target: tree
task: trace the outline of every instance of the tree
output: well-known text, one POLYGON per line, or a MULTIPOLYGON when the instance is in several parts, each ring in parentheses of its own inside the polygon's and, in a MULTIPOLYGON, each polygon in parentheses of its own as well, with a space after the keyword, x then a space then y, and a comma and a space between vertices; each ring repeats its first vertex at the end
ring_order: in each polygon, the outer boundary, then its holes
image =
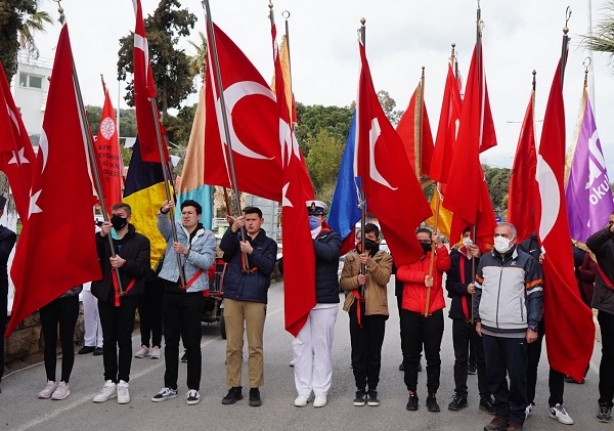
POLYGON ((582 36, 581 45, 590 50, 594 51, 603 52, 609 54, 611 58, 610 60, 614 60, 614 0, 610 0, 603 5, 603 10, 606 12, 604 17, 598 24, 593 35, 586 35, 582 36))
POLYGON ((350 108, 346 107, 327 106, 317 105, 304 105, 297 102, 297 116, 298 124, 295 129, 296 135, 306 158, 310 151, 310 143, 313 139, 312 138, 318 135, 320 131, 325 130, 330 136, 345 142, 348 134, 353 112, 350 108))
POLYGON ((484 164, 482 167, 487 181, 493 208, 498 208, 502 210, 507 208, 509 185, 511 174, 511 169, 505 168, 492 167, 484 164))
POLYGON ((190 45, 196 50, 196 54, 189 57, 191 72, 195 75, 201 74, 204 82, 205 78, 204 72, 205 73, 207 57, 207 42, 205 34, 203 32, 199 32, 199 44, 189 40, 190 45))
POLYGON ((395 110, 396 105, 396 101, 392 98, 390 96, 388 92, 381 89, 377 94, 380 104, 386 116, 393 126, 397 127, 396 126, 404 112, 403 110, 395 110))
POLYGON ((329 202, 332 197, 332 192, 335 186, 339 171, 341 159, 344 149, 344 144, 345 140, 334 135, 322 128, 315 136, 311 136, 307 139, 306 143, 310 150, 309 154, 306 158, 306 162, 308 170, 318 197, 324 199, 323 194, 331 193, 328 199, 329 202))
MULTIPOLYGON (((158 107, 165 117, 169 108, 180 108, 183 100, 191 93, 195 91, 193 84, 194 73, 190 66, 190 59, 183 49, 176 48, 180 38, 189 36, 190 30, 194 28, 197 17, 186 9, 180 9, 181 3, 177 0, 160 0, 159 6, 154 12, 153 16, 148 16, 144 21, 147 34, 152 71, 157 91, 157 99, 158 107)), ((133 73, 133 55, 134 33, 130 34, 120 39, 120 45, 118 65, 118 79, 127 82, 127 94, 125 98, 129 106, 134 106, 133 79, 127 81, 127 75, 133 73)))
POLYGON ((53 24, 52 20, 47 12, 38 10, 41 0, 1 0, 0 5, 0 62, 3 66, 9 82, 17 69, 17 54, 20 48, 26 49, 38 57, 38 51, 34 39, 34 33, 37 31, 44 31, 45 24, 53 24))

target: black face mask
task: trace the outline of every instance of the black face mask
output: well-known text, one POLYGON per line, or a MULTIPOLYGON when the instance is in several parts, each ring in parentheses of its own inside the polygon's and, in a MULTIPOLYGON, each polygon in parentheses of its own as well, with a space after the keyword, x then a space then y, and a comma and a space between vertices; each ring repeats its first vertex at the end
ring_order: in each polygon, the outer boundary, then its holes
POLYGON ((430 252, 432 247, 431 243, 420 243, 424 253, 430 252))
POLYGON ((378 250, 379 252, 379 245, 377 242, 370 239, 365 238, 365 242, 364 242, 366 250, 371 252, 373 254, 377 253, 378 250))
POLYGON ((113 227, 116 231, 120 230, 126 226, 128 222, 127 218, 124 218, 118 215, 113 215, 110 221, 113 227))

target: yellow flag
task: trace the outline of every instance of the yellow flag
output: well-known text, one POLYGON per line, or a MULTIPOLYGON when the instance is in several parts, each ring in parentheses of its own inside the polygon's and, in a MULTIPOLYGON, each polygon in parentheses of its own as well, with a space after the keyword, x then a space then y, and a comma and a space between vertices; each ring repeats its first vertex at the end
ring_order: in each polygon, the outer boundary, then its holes
MULTIPOLYGON (((443 235, 450 238, 451 227, 453 215, 454 214, 442 206, 444 205, 439 205, 438 231, 443 235)), ((435 214, 437 210, 437 206, 440 199, 438 191, 435 191, 431 200, 430 205, 433 211, 433 214, 435 214)), ((435 221, 435 217, 433 216, 426 221, 430 225, 434 227, 435 221)), ((455 241, 451 239, 450 243, 455 243, 455 241)))

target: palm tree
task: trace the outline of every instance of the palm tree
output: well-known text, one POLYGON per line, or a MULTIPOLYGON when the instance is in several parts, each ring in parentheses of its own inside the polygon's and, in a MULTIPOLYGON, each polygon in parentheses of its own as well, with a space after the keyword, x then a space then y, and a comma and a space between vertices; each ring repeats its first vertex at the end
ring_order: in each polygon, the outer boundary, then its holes
POLYGON ((196 51, 195 55, 189 57, 190 65, 190 69, 194 75, 201 74, 204 82, 205 78, 205 74, 207 57, 207 39, 203 32, 199 32, 200 43, 196 43, 192 41, 188 41, 196 51))
POLYGON ((16 62, 18 50, 23 48, 38 54, 34 38, 35 31, 45 31, 45 24, 52 24, 53 22, 48 13, 39 10, 40 4, 43 0, 2 0, 0 3, 0 28, 2 28, 2 32, 0 32, 0 60, 9 79, 15 74, 17 68, 16 62))
POLYGON ((590 50, 594 51, 608 53, 611 57, 610 61, 614 61, 614 0, 610 0, 601 8, 606 12, 605 16, 598 24, 594 32, 595 34, 582 36, 581 45, 590 50))

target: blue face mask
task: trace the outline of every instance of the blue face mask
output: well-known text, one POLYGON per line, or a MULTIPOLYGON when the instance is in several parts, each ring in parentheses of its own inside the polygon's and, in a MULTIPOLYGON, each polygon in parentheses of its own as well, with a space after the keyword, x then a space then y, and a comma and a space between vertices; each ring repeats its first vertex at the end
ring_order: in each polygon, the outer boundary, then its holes
POLYGON ((317 228, 321 225, 320 220, 318 217, 314 216, 309 216, 309 224, 310 230, 313 230, 317 228))

